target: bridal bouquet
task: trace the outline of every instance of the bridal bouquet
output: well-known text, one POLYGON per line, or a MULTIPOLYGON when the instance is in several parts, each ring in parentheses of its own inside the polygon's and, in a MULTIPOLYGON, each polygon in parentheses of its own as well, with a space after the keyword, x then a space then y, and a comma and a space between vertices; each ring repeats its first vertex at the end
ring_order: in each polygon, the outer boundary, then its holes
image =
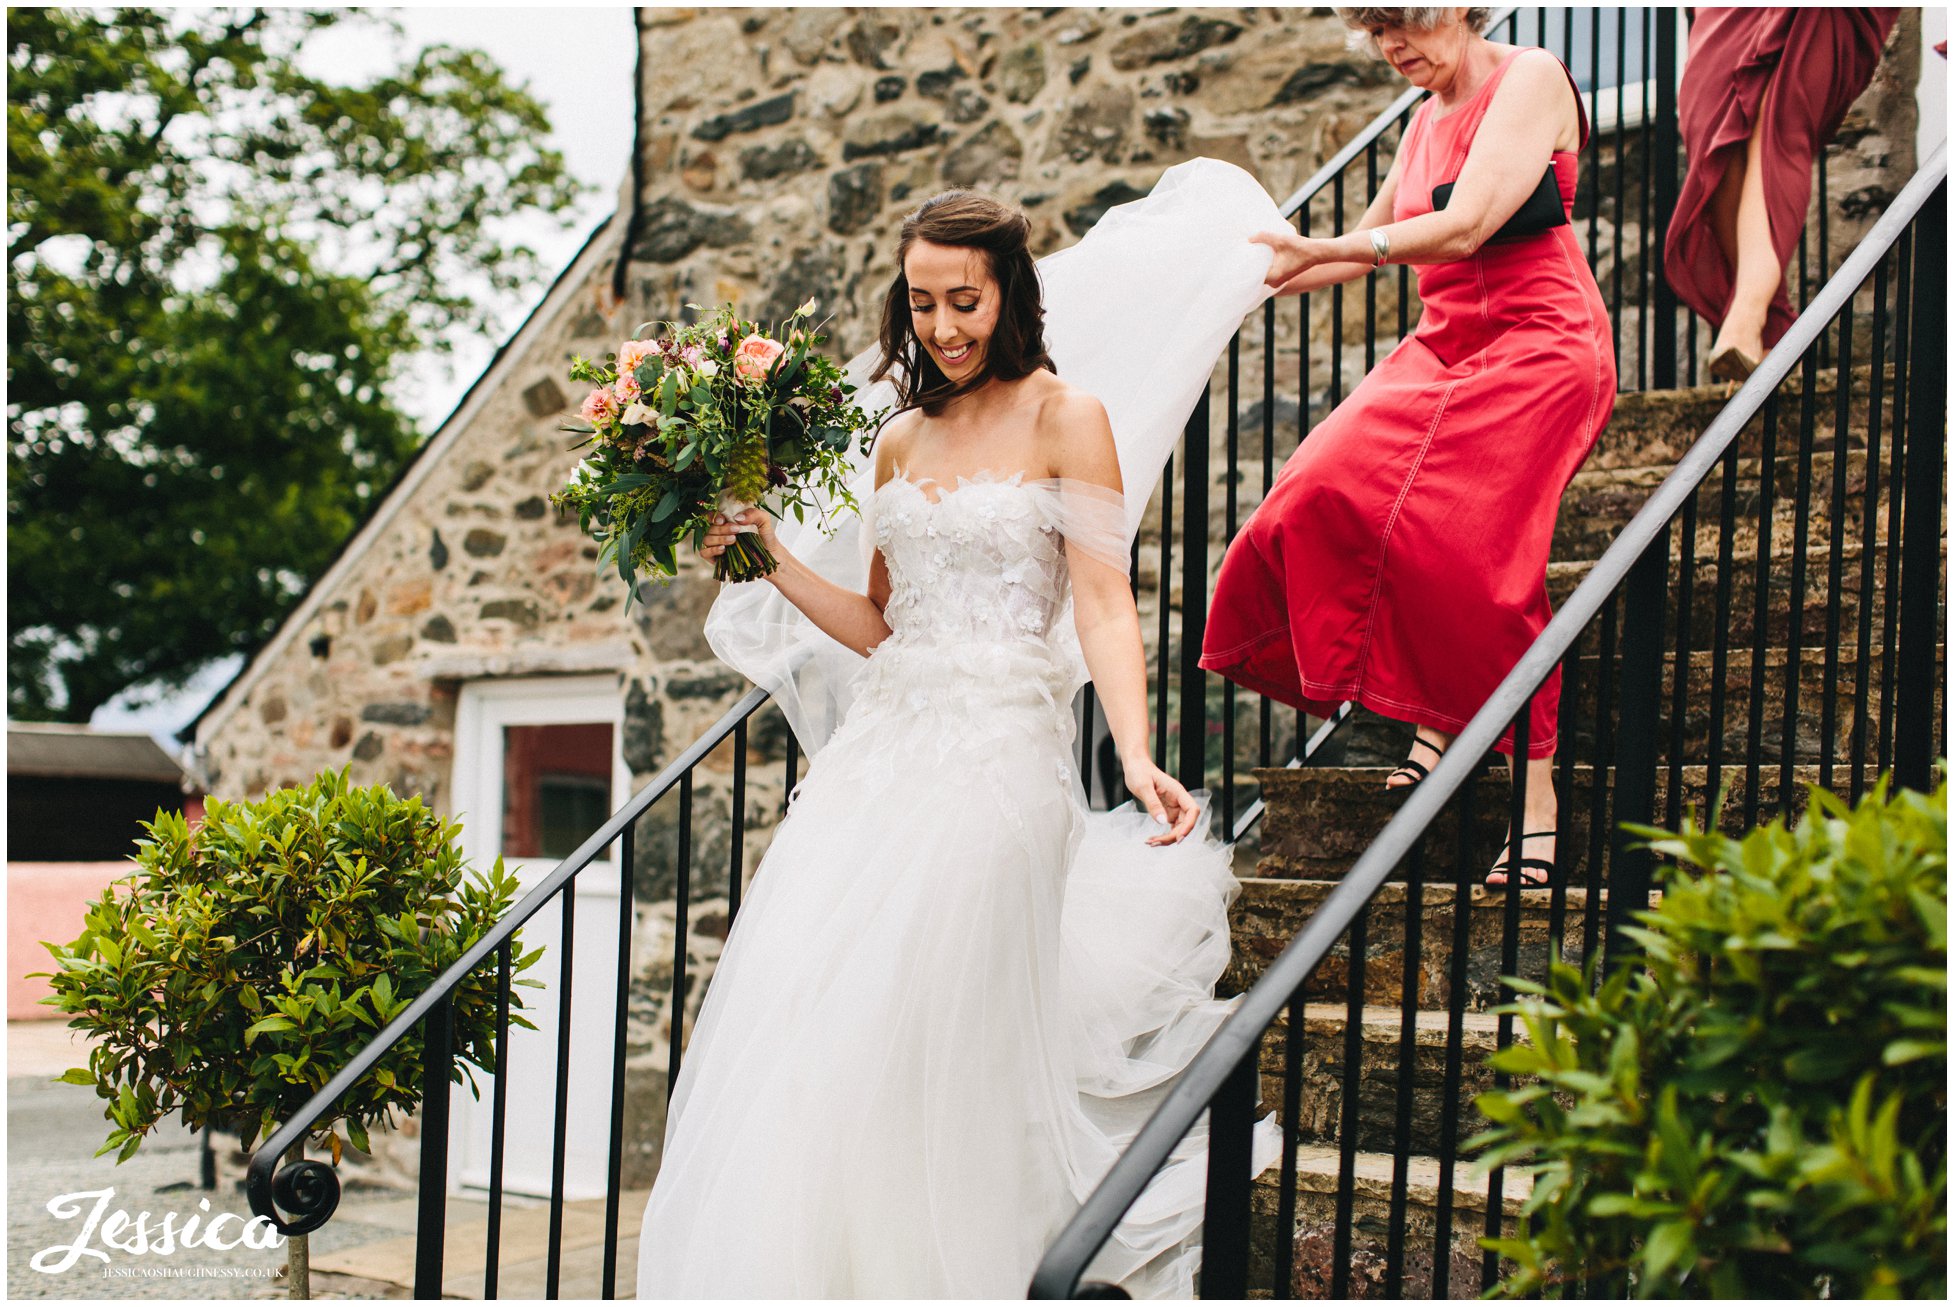
MULTIPOLYGON (((791 508, 798 522, 823 490, 831 503, 858 508, 846 485, 849 446, 858 432, 873 432, 882 414, 867 414, 849 401, 854 391, 838 364, 813 351, 825 339, 806 323, 815 308, 811 299, 768 334, 724 304, 688 326, 667 322, 659 335, 647 323, 604 364, 573 358, 571 379, 594 384, 578 414, 588 426, 565 426, 587 437, 577 447, 592 447, 551 503, 577 511, 581 529, 600 545, 599 567, 614 565, 628 585, 641 570, 662 583, 676 576, 676 546, 687 537, 699 543, 716 513, 738 514, 773 492, 780 509, 791 508)), ((751 532, 741 534, 715 563, 718 580, 747 581, 772 573, 778 563, 751 532)))

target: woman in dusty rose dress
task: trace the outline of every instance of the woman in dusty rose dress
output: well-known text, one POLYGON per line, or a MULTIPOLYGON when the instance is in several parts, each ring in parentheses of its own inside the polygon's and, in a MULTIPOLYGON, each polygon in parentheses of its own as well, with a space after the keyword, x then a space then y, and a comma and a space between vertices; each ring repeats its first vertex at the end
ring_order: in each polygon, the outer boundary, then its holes
POLYGON ((1746 378, 1794 321, 1782 274, 1804 231, 1815 158, 1831 139, 1849 106, 1868 86, 1900 9, 1813 7, 1706 8, 1694 10, 1679 100, 1679 125, 1689 165, 1664 249, 1664 273, 1679 299, 1718 328, 1708 359, 1711 376, 1734 381, 1746 378))
MULTIPOLYGON (((1418 325, 1302 443, 1223 558, 1200 665, 1279 701, 1317 711, 1346 698, 1417 727, 1411 755, 1386 786, 1415 785, 1543 630, 1551 614, 1544 579, 1560 497, 1612 414, 1616 381, 1609 316, 1568 221, 1588 122, 1572 78, 1551 53, 1486 40, 1487 9, 1339 9, 1403 77, 1433 93, 1418 109, 1376 199, 1351 234, 1316 240, 1287 231, 1261 238, 1277 250, 1268 279, 1284 295, 1356 279, 1391 261, 1414 266, 1423 310, 1418 325)), ((1551 758, 1557 747, 1558 672, 1535 694, 1528 720, 1525 823, 1486 882, 1547 884, 1554 870, 1556 817, 1551 758)), ((1510 730, 1496 747, 1513 752, 1510 730)))

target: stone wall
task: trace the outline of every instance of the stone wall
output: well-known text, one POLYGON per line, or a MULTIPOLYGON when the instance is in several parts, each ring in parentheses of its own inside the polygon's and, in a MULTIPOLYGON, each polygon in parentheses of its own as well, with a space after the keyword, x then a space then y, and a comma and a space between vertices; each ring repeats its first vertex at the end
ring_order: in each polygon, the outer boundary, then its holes
MULTIPOLYGON (((947 185, 983 185, 1026 207, 1040 254, 1068 245, 1111 205, 1144 193, 1170 164, 1203 154, 1242 164, 1279 197, 1291 192, 1403 88, 1386 67, 1346 49, 1342 25, 1324 9, 643 9, 643 191, 625 304, 608 298, 620 219, 571 270, 384 510, 205 722, 197 741, 213 793, 233 798, 300 781, 329 766, 449 805, 458 689, 478 679, 560 673, 614 673, 625 709, 624 759, 641 785, 714 722, 746 687, 706 647, 700 628, 718 586, 693 563, 627 613, 621 582, 594 569, 594 549, 545 502, 576 461, 561 425, 575 405, 565 373, 572 353, 602 357, 639 322, 730 299, 756 318, 780 316, 812 294, 834 315, 832 349, 843 357, 868 345, 891 277, 894 228, 915 203, 947 185)), ((668 800, 644 819, 633 886, 640 913, 631 1001, 626 1185, 648 1180, 662 1131, 678 813, 668 800)), ((1911 69, 1917 69, 1918 14, 1895 35, 1895 54, 1835 145, 1833 244, 1843 247, 1911 168, 1911 69)), ((695 1010, 723 934, 734 758, 729 745, 708 756, 698 773, 692 829, 693 930, 688 1006, 695 1010)), ((1304 410, 1321 415, 1330 401, 1330 294, 1301 310, 1290 300, 1276 314, 1275 463, 1294 447, 1304 410), (1306 338, 1310 382, 1297 382, 1306 338)), ((753 722, 743 867, 757 866, 781 806, 789 741, 777 711, 753 722)), ((1260 466, 1261 348, 1251 340, 1239 359, 1244 461, 1260 466)), ((1158 504, 1143 534, 1139 572, 1150 657, 1158 628, 1158 504)), ((1343 295, 1344 392, 1363 374, 1364 286, 1343 295)), ((1211 563, 1221 557, 1226 378, 1218 372, 1213 397, 1215 442, 1211 563)), ((1376 281, 1379 320, 1397 318, 1397 277, 1376 281)), ((1255 699, 1242 695, 1238 738, 1255 738, 1255 699)), ((1278 713, 1276 749, 1286 757, 1295 715, 1278 713)), ((1259 471, 1240 486, 1242 516, 1260 496, 1259 471)), ((1178 639, 1178 595, 1169 594, 1168 644, 1178 639)))

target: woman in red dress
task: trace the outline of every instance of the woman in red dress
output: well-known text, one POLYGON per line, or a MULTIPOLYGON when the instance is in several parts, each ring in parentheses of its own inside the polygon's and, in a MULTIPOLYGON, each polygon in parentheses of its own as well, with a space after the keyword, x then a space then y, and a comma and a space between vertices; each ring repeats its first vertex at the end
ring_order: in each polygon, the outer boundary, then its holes
POLYGON ((1680 300, 1717 327, 1707 370, 1718 379, 1742 381, 1795 319, 1782 276, 1804 230, 1815 158, 1835 133, 1846 111, 1871 80, 1900 9, 1813 6, 1695 9, 1677 109, 1689 168, 1665 242, 1664 274, 1680 300))
MULTIPOLYGON (((1302 443, 1223 558, 1201 664, 1269 697, 1321 713, 1346 698, 1416 726, 1412 757, 1386 781, 1394 789, 1418 781, 1550 620, 1544 577, 1560 497, 1612 414, 1616 382, 1608 314, 1570 225, 1509 224, 1552 171, 1563 221, 1571 212, 1587 118, 1569 74, 1550 52, 1491 43, 1483 36, 1487 9, 1339 9, 1401 75, 1432 93, 1415 114, 1379 194, 1353 232, 1315 240, 1286 231, 1257 238, 1275 248, 1268 282, 1291 295, 1358 278, 1391 261, 1414 266, 1424 309, 1419 324, 1302 443), (1448 204, 1435 210, 1433 188, 1454 182, 1448 204)), ((1534 697, 1528 723, 1524 840, 1501 855, 1486 883, 1504 885, 1515 861, 1524 884, 1552 878, 1556 821, 1551 759, 1557 747, 1558 671, 1534 697)), ((1497 748, 1512 753, 1510 729, 1497 748)))

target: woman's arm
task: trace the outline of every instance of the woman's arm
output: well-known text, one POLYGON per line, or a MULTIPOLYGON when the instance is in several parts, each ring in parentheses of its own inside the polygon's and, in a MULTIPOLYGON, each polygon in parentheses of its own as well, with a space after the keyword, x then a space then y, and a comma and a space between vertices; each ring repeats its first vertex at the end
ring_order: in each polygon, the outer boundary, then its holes
MULTIPOLYGON (((818 575, 777 543, 772 515, 757 506, 728 521, 722 514, 707 534, 698 552, 705 560, 715 560, 734 539, 736 524, 757 525, 761 541, 778 562, 778 568, 766 578, 823 632, 864 657, 892 632, 882 614, 889 597, 890 585, 885 561, 878 548, 872 554, 867 595, 852 592, 818 575)), ((877 442, 875 486, 879 487, 893 473, 892 431, 877 442)))
MULTIPOLYGON (((1176 843, 1192 830, 1199 811, 1183 786, 1153 765, 1149 749, 1144 654, 1135 602, 1125 571, 1068 544, 1067 557, 1073 594, 1076 627, 1087 667, 1116 745, 1128 791, 1155 819, 1171 828, 1148 839, 1150 844, 1176 843)), ((1119 491, 1122 487, 1117 451, 1103 405, 1096 398, 1074 391, 1048 407, 1057 476, 1119 491)))
MULTIPOLYGON (((1296 274, 1275 288, 1275 296, 1300 295, 1334 285, 1358 280, 1374 271, 1373 256, 1367 243, 1361 262, 1339 262, 1318 265, 1296 274)), ((1391 165, 1377 195, 1366 209, 1354 231, 1365 232, 1390 220, 1397 190, 1403 154, 1401 149, 1391 165)), ((1278 262, 1282 257, 1278 237, 1271 235, 1251 237, 1254 242, 1267 244, 1277 249, 1278 262)))
MULTIPOLYGON (((1389 242, 1388 263, 1432 264, 1471 257, 1521 207, 1536 188, 1557 146, 1566 134, 1572 108, 1567 79, 1551 55, 1521 54, 1498 89, 1478 130, 1447 208, 1380 226, 1389 242)), ((1369 266, 1374 257, 1367 227, 1340 236, 1320 239, 1278 234, 1268 241, 1276 250, 1266 282, 1278 287, 1320 268, 1357 261, 1369 266)))

